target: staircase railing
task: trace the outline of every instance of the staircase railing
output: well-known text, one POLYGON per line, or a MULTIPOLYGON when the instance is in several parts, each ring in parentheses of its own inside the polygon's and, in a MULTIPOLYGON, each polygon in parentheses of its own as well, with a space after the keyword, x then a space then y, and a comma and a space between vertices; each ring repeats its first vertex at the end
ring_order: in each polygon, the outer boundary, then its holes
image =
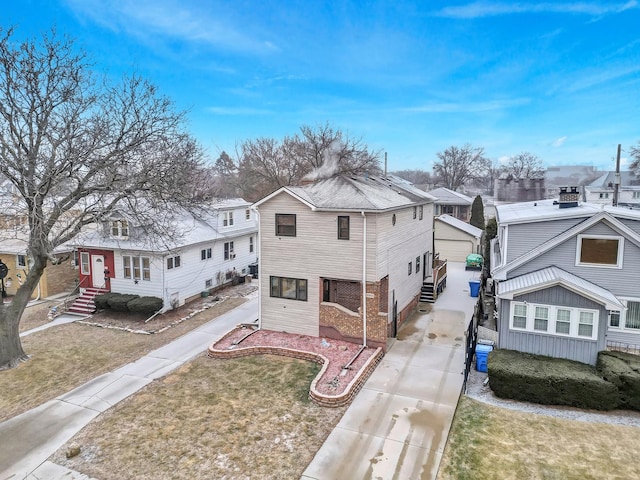
POLYGON ((68 302, 72 295, 73 296, 77 291, 79 294, 79 291, 81 287, 84 282, 89 280, 89 277, 84 277, 72 290, 67 296, 62 303, 63 305, 64 310, 66 311, 68 307, 68 302))
POLYGON ((439 283, 441 281, 446 277, 447 271, 447 260, 440 260, 439 258, 435 258, 433 262, 433 278, 434 292, 436 291, 439 283))

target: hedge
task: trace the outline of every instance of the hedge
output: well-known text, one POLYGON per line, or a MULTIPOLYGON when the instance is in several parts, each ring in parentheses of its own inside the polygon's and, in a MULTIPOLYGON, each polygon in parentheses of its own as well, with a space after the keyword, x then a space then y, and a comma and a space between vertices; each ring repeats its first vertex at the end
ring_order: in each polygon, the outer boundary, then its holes
POLYGON ((110 297, 118 294, 110 293, 106 293, 104 294, 98 295, 94 297, 94 303, 97 309, 102 310, 110 308, 108 304, 108 301, 110 297))
POLYGON ((139 295, 123 294, 113 294, 109 298, 107 303, 112 310, 116 311, 125 312, 129 312, 127 305, 131 300, 139 298, 139 295))
POLYGON ((163 300, 157 297, 149 296, 145 296, 131 300, 127 303, 127 307, 130 312, 134 313, 138 313, 151 314, 156 312, 160 310, 163 306, 163 300))
POLYGON ((640 410, 640 356, 630 354, 622 352, 603 352, 599 353, 596 367, 603 378, 615 385, 619 392, 620 400, 620 407, 636 410, 640 410))
POLYGON ((500 349, 490 352, 488 360, 488 371, 491 390, 499 397, 550 405, 567 405, 582 408, 604 410, 610 410, 620 407, 620 397, 616 385, 600 377, 595 368, 579 362, 500 349))

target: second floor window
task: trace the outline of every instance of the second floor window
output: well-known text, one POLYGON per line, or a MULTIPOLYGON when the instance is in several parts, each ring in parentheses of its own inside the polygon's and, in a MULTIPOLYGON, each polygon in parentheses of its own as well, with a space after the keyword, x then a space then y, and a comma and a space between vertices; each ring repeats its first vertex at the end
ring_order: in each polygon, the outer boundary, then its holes
POLYGON ((111 235, 115 237, 129 237, 129 232, 128 221, 124 220, 111 221, 111 235))
POLYGON ((419 206, 419 220, 423 220, 423 206, 421 206, 423 205, 419 206))
POLYGON ((578 239, 576 265, 596 266, 622 268, 623 249, 624 241, 622 237, 606 236, 594 236, 578 235, 578 239))
POLYGON ((276 236, 296 236, 296 214, 276 214, 275 222, 276 226, 276 236))
POLYGON ((179 256, 174 256, 172 257, 168 257, 167 260, 167 270, 180 267, 181 263, 181 257, 179 256))
POLYGON ((250 209, 246 209, 245 212, 245 218, 246 220, 250 220, 251 218, 251 211, 250 209))
POLYGON ((224 245, 224 260, 227 260, 235 258, 234 247, 234 242, 232 241, 230 242, 225 242, 224 245))
POLYGON ((211 258, 212 256, 212 250, 211 248, 201 249, 201 260, 206 260, 211 258))
POLYGON ((254 252, 254 243, 253 236, 252 236, 250 237, 249 238, 249 252, 252 253, 254 252))
POLYGON ((231 211, 227 212, 224 212, 223 221, 223 226, 233 226, 234 222, 233 217, 233 212, 231 211))
POLYGON ((338 239, 349 240, 350 234, 350 216, 338 216, 338 239))

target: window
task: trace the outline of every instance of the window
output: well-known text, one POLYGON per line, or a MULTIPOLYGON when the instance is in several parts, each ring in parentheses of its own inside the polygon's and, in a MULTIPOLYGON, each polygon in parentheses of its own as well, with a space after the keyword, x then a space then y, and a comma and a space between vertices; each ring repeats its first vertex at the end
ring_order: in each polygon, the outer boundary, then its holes
POLYGON ((514 330, 523 330, 529 332, 551 334, 593 340, 597 339, 598 331, 598 311, 579 308, 559 307, 548 305, 540 305, 515 302, 511 302, 511 320, 510 328, 514 330))
POLYGON ((129 279, 150 281, 150 259, 147 257, 123 256, 123 275, 125 279, 129 279))
POLYGON ((235 258, 234 247, 234 242, 232 241, 230 242, 225 242, 224 245, 224 260, 227 260, 235 258))
POLYGON ((111 222, 111 232, 112 236, 119 237, 128 237, 128 222, 125 220, 117 220, 111 222))
POLYGON ((609 326, 615 328, 619 328, 620 326, 620 311, 610 311, 609 314, 609 326))
POLYGON ((181 263, 181 259, 180 256, 174 256, 172 257, 168 257, 167 260, 167 270, 180 267, 181 263))
POLYGON ((409 262, 408 265, 408 275, 411 275, 412 273, 413 268, 412 267, 412 262, 409 262))
POLYGON ((527 317, 527 305, 516 304, 514 306, 514 310, 512 322, 513 324, 513 328, 526 329, 527 323, 526 321, 527 317))
POLYGON ((85 275, 89 275, 90 273, 90 268, 89 264, 90 260, 88 252, 81 252, 80 256, 80 260, 81 274, 85 275))
POLYGON ((622 268, 623 249, 624 245, 624 239, 620 237, 604 236, 593 236, 579 235, 577 241, 578 241, 576 257, 576 265, 622 268))
POLYGON ((640 199, 640 191, 636 191, 632 192, 632 198, 635 199, 640 199))
POLYGON ((542 331, 546 332, 548 328, 549 310, 547 307, 536 306, 535 309, 534 326, 534 330, 538 331, 542 331))
POLYGON ((350 216, 338 216, 338 239, 349 240, 350 230, 350 216))
POLYGON ((557 308, 556 313, 556 325, 555 332, 559 334, 568 335, 570 334, 571 318, 571 310, 557 308))
POLYGON ((627 301, 627 307, 625 323, 626 328, 636 329, 640 329, 640 302, 627 301))
POLYGON ((17 257, 16 261, 16 265, 18 268, 22 267, 26 267, 27 264, 26 259, 26 255, 22 255, 18 254, 17 257))
POLYGON ((591 312, 587 312, 581 311, 579 315, 578 336, 593 337, 594 314, 591 312))
POLYGON ((276 214, 275 222, 276 224, 276 236, 296 236, 296 214, 276 214))
POLYGON ((205 280, 205 288, 211 288, 212 286, 212 279, 209 279, 205 280))
POLYGON ((416 219, 417 217, 417 206, 414 206, 413 209, 413 219, 416 219))
POLYGON ((270 296, 272 297, 290 299, 303 301, 307 301, 307 279, 300 279, 280 277, 270 276, 270 296))
POLYGON ((251 236, 249 238, 249 252, 252 253, 254 252, 254 238, 255 237, 251 236))
POLYGON ((395 226, 396 222, 396 216, 394 213, 392 216, 392 225, 395 226))
POLYGON ((423 206, 421 206, 423 205, 419 206, 419 220, 423 220, 423 206))
POLYGON ((323 279, 323 294, 322 301, 326 302, 338 304, 354 312, 358 312, 361 305, 361 300, 362 292, 361 283, 348 280, 323 279))
POLYGON ((211 248, 201 249, 201 260, 203 260, 210 259, 212 256, 212 250, 211 248))
POLYGON ((80 254, 78 250, 74 250, 74 256, 72 262, 72 266, 76 268, 78 268, 80 264, 80 254))
POLYGON ((420 269, 420 257, 418 256, 415 261, 416 267, 416 271, 415 269, 416 274, 419 273, 420 269))
POLYGON ((245 211, 245 218, 246 220, 250 220, 251 218, 251 211, 248 207, 245 211))
POLYGON ((599 198, 602 199, 608 199, 609 197, 609 193, 607 192, 603 192, 599 193, 599 198))
POLYGON ((228 226, 232 226, 234 224, 233 217, 233 211, 227 211, 229 212, 224 212, 223 217, 223 225, 224 227, 228 226))

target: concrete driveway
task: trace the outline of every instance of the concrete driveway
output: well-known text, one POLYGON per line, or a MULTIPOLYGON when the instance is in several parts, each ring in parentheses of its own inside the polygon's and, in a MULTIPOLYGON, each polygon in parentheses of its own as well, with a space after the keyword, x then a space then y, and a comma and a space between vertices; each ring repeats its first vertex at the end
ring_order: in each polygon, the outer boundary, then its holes
POLYGON ((477 298, 470 297, 468 281, 478 273, 466 272, 462 263, 448 263, 447 287, 433 306, 431 313, 418 313, 403 326, 396 341, 302 475, 302 480, 377 479, 435 479, 463 382, 465 330, 472 315, 477 298))

